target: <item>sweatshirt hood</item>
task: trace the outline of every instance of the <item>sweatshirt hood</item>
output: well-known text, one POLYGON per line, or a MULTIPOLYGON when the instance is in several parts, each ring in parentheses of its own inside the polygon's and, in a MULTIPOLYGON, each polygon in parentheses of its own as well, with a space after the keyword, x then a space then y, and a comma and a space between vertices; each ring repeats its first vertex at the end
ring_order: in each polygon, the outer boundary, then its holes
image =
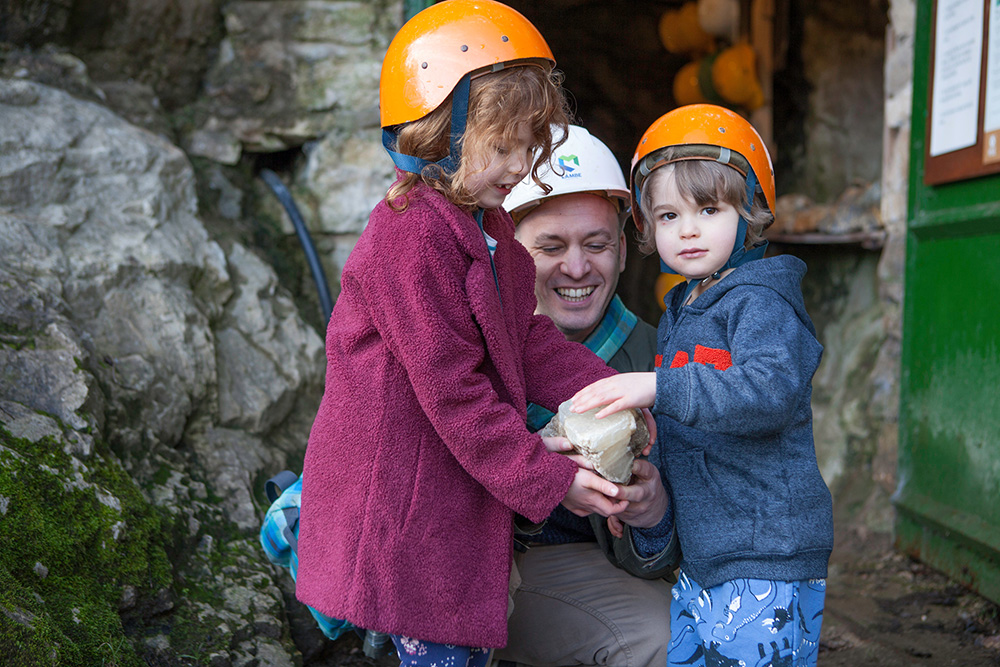
MULTIPOLYGON (((720 300, 729 292, 742 286, 749 285, 771 289, 792 306, 797 316, 814 336, 816 332, 806 310, 801 288, 801 282, 807 270, 806 264, 798 258, 791 255, 779 255, 745 263, 737 268, 703 293, 688 307, 695 311, 705 311, 720 300)), ((683 298, 684 283, 674 289, 673 299, 675 306, 678 299, 683 298)))

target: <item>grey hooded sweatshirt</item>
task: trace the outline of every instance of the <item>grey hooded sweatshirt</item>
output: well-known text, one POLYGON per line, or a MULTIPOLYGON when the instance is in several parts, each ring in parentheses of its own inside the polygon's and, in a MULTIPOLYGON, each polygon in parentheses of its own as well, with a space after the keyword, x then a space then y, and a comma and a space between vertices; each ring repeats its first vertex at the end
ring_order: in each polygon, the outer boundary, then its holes
POLYGON ((681 569, 705 589, 733 579, 752 578, 785 581, 825 578, 833 542, 832 497, 818 469, 812 433, 811 380, 823 353, 800 293, 805 264, 795 257, 784 255, 745 263, 704 292, 691 305, 683 306, 684 284, 667 294, 667 307, 659 325, 654 414, 659 435, 653 458, 671 494, 682 555, 681 569))

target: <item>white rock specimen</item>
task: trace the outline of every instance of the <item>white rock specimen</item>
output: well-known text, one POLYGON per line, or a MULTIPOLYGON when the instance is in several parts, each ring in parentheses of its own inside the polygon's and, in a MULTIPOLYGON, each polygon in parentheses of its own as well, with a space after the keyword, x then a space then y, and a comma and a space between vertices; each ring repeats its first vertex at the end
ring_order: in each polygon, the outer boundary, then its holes
POLYGON ((596 472, 611 481, 625 484, 630 480, 633 461, 649 441, 649 434, 640 411, 624 410, 599 419, 595 417, 600 407, 581 413, 571 412, 572 401, 565 401, 560 405, 557 413, 539 433, 543 437, 562 436, 568 439, 576 451, 592 463, 596 472))

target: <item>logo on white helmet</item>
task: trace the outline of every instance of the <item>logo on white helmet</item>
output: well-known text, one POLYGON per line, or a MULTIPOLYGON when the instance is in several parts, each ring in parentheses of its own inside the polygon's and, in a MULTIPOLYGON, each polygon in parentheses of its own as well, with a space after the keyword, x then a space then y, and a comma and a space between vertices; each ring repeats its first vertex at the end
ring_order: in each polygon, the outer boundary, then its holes
POLYGON ((562 171, 561 179, 582 177, 582 173, 579 170, 580 165, 578 155, 565 155, 563 156, 558 156, 559 165, 562 171))

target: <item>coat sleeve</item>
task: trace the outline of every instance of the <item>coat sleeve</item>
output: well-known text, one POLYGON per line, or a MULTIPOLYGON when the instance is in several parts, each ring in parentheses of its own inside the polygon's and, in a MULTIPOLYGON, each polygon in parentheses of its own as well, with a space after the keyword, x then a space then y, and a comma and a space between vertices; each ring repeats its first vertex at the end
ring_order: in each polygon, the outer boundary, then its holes
POLYGON ((560 403, 568 399, 579 390, 593 382, 616 373, 584 345, 567 340, 548 317, 543 315, 531 315, 528 337, 525 344, 525 376, 528 401, 542 406, 554 412, 560 403))
MULTIPOLYGON (((471 305, 466 284, 473 261, 461 248, 456 237, 443 219, 426 220, 410 215, 404 220, 393 220, 398 230, 379 235, 374 254, 381 261, 356 277, 380 335, 404 369, 419 404, 439 436, 463 468, 503 504, 535 522, 543 521, 563 498, 574 477, 577 466, 567 458, 547 452, 539 436, 529 433, 519 412, 501 400, 483 369, 487 363, 485 342, 471 305)), ((492 273, 487 276, 492 286, 492 273)))
POLYGON ((728 343, 732 365, 723 371, 710 364, 689 363, 677 368, 660 367, 656 369, 656 397, 653 411, 667 416, 682 424, 724 434, 762 437, 781 432, 796 415, 796 408, 809 395, 811 379, 819 363, 822 348, 810 329, 799 318, 790 304, 769 290, 756 290, 743 295, 728 307, 728 343))

